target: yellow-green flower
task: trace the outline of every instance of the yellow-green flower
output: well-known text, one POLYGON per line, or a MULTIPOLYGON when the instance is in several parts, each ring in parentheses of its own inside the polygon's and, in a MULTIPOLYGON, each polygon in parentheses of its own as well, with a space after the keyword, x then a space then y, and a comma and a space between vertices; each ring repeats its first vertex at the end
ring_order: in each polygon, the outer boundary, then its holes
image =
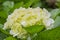
POLYGON ((54 22, 54 21, 51 17, 50 19, 51 14, 45 9, 44 8, 42 9, 38 7, 36 8, 26 8, 28 9, 20 7, 19 9, 15 9, 13 13, 12 14, 8 16, 6 23, 4 24, 4 28, 2 29, 11 29, 10 32, 11 36, 12 34, 14 38, 16 36, 19 38, 26 38, 27 31, 22 27, 29 27, 33 25, 45 25, 48 30, 50 27, 54 22))

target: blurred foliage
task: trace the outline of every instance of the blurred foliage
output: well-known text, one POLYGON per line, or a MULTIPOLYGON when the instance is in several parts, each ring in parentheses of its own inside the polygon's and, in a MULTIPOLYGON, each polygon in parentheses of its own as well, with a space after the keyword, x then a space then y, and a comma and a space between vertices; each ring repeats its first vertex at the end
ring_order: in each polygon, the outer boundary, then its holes
POLYGON ((0 33, 0 40, 5 40, 3 39, 7 37, 7 35, 1 32, 0 33))
POLYGON ((30 27, 24 28, 26 29, 28 33, 32 34, 42 31, 45 27, 42 25, 35 25, 30 27), (33 32, 33 30, 34 30, 34 31, 33 32))
POLYGON ((17 39, 11 36, 10 36, 6 38, 4 39, 6 40, 17 40, 17 39))
POLYGON ((35 38, 31 39, 34 40, 60 40, 60 26, 58 26, 58 27, 51 30, 47 30, 46 32, 46 30, 39 33, 38 34, 35 38))
MULTIPOLYGON (((50 12, 52 16, 51 17, 55 20, 54 27, 58 27, 51 30, 41 31, 45 28, 42 26, 43 27, 37 26, 33 26, 36 28, 31 27, 25 28, 28 32, 32 34, 38 32, 38 35, 34 38, 31 40, 60 40, 60 34, 59 36, 60 32, 60 0, 0 0, 0 40, 5 40, 3 39, 8 40, 17 40, 17 38, 12 37, 8 32, 2 29, 3 25, 6 21, 6 19, 8 16, 10 14, 16 9, 20 7, 25 7, 26 8, 31 7, 35 8, 33 7, 38 7, 45 8, 50 12)), ((20 39, 19 38, 19 40, 20 40, 20 39)))
POLYGON ((57 16, 55 20, 54 27, 60 26, 60 16, 57 16))
POLYGON ((55 19, 60 13, 60 8, 58 9, 53 9, 49 12, 51 12, 51 17, 55 19))

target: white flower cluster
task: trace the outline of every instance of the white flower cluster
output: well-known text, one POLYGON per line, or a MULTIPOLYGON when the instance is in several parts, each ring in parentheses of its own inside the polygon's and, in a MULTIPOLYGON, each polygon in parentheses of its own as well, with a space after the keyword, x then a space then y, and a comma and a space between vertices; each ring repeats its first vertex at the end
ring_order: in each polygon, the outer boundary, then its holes
POLYGON ((45 26, 47 29, 51 27, 50 26, 54 23, 54 21, 51 17, 50 19, 51 14, 45 9, 44 8, 42 9, 38 7, 36 8, 26 8, 28 9, 20 7, 19 9, 15 9, 13 13, 12 14, 8 16, 7 21, 4 25, 4 28, 2 29, 10 29, 10 34, 14 36, 13 37, 17 36, 19 38, 25 38, 27 33, 25 29, 22 27, 28 27, 34 25, 45 25, 45 26))

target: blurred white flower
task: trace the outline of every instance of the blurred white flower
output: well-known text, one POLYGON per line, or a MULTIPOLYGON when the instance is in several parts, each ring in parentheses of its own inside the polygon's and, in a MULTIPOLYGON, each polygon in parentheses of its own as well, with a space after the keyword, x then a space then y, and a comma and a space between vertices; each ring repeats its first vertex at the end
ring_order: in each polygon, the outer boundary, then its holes
POLYGON ((38 7, 36 8, 26 8, 28 9, 24 8, 20 7, 22 8, 17 9, 16 8, 12 14, 8 16, 7 21, 4 25, 4 28, 2 29, 11 29, 10 32, 11 36, 12 34, 14 38, 16 36, 19 38, 26 38, 27 31, 22 27, 29 27, 33 25, 37 25, 35 24, 40 25, 41 25, 41 24, 45 26, 46 29, 49 29, 50 27, 54 22, 54 21, 51 17, 50 19, 51 14, 45 9, 42 9, 38 7))
POLYGON ((43 20, 43 22, 47 29, 49 29, 49 28, 51 29, 53 26, 51 27, 52 24, 54 23, 54 20, 50 18, 48 19, 43 20), (51 27, 51 28, 50 28, 51 27))

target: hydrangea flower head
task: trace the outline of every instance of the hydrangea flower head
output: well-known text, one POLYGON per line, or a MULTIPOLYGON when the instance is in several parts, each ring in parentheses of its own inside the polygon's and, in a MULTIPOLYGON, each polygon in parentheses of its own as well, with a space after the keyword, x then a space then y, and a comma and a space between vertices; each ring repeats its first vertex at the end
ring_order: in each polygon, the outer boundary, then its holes
POLYGON ((54 21, 51 17, 50 19, 51 14, 45 9, 44 8, 42 9, 38 7, 36 8, 26 8, 28 9, 20 7, 19 9, 15 9, 13 13, 12 14, 8 16, 6 23, 4 24, 4 28, 2 29, 10 29, 10 34, 14 36, 13 37, 17 36, 19 38, 25 38, 27 33, 27 31, 22 27, 29 27, 33 25, 44 25, 47 29, 51 27, 50 26, 54 23, 54 21))

